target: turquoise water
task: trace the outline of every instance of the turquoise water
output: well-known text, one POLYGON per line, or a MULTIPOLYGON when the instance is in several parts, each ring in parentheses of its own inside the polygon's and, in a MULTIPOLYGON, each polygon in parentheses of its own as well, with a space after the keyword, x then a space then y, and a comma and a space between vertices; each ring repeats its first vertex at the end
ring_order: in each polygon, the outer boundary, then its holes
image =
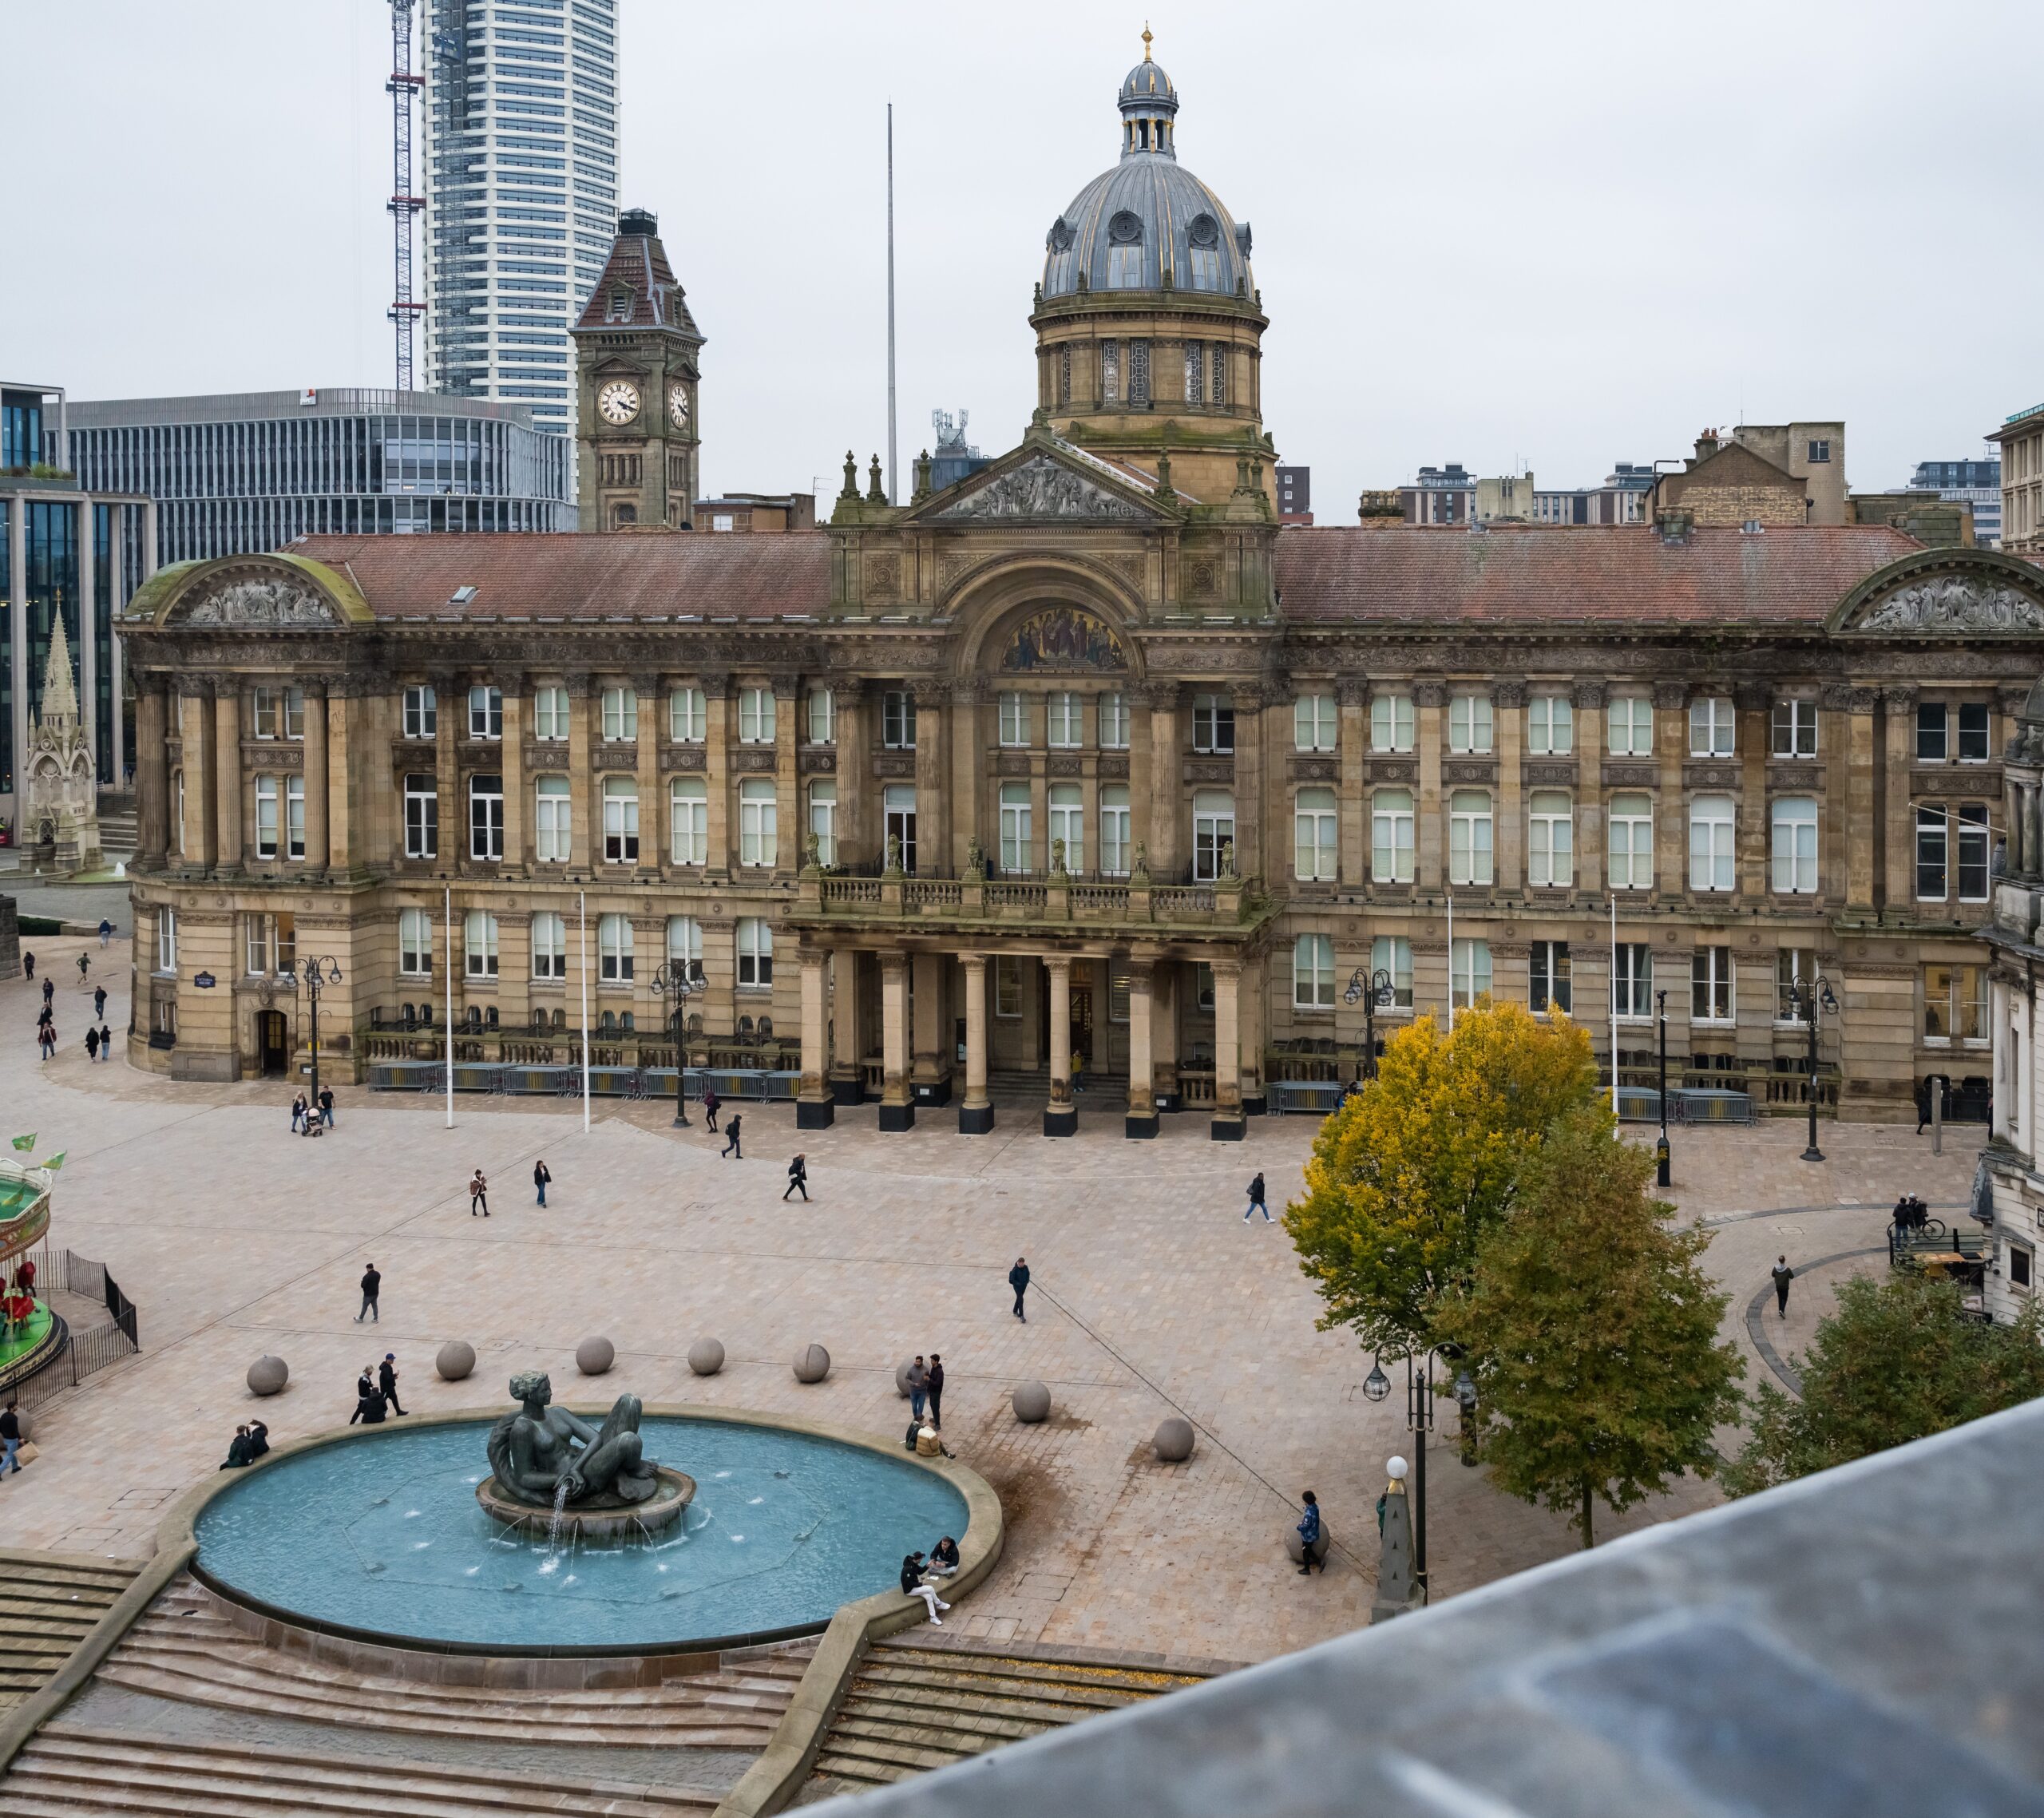
POLYGON ((841 1604, 896 1586, 901 1557, 947 1535, 965 1538, 965 1499, 944 1479, 905 1460, 798 1433, 717 1422, 647 1417, 641 1428, 648 1456, 695 1478, 698 1492, 682 1523, 650 1544, 594 1543, 551 1552, 544 1540, 507 1534, 476 1504, 474 1487, 487 1473, 485 1421, 390 1432, 281 1459, 235 1483, 208 1505, 197 1522, 200 1566, 224 1586, 279 1608, 356 1630, 482 1646, 653 1647, 826 1622, 841 1604))

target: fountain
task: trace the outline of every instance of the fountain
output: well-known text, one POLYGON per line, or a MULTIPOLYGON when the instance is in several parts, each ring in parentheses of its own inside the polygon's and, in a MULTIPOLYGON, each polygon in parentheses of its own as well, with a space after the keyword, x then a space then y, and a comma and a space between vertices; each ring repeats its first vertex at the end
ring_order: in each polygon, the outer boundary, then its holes
POLYGON ((620 1395, 600 1429, 553 1404, 550 1379, 543 1372, 527 1371, 513 1378, 509 1387, 521 1408, 493 1426, 485 1448, 493 1472, 476 1486, 477 1501, 494 1519, 525 1532, 545 1531, 550 1549, 557 1549, 564 1532, 573 1539, 653 1535, 681 1520, 696 1491, 692 1478, 642 1456, 640 1398, 620 1395))

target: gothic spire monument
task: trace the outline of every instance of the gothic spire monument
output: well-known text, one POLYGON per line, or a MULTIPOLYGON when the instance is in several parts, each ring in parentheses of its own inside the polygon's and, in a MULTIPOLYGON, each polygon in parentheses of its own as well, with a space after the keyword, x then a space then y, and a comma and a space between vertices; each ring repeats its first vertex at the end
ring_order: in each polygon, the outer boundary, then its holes
POLYGON ((26 752, 22 837, 35 870, 68 874, 99 868, 104 863, 97 815, 97 778, 89 739, 82 727, 60 598, 47 656, 40 711, 26 752))

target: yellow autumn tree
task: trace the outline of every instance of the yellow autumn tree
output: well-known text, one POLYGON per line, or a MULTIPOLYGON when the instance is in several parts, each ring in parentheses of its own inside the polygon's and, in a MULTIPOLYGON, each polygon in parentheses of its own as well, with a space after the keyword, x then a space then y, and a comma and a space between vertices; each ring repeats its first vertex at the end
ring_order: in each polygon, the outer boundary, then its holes
POLYGON ((1366 1348, 1398 1353, 1438 1341, 1437 1316, 1445 1300, 1467 1293, 1480 1241, 1510 1210, 1549 1130, 1566 1117, 1608 1130, 1611 1120, 1586 1033, 1559 1014, 1537 1020, 1524 1007, 1505 1003, 1460 1013, 1452 1035, 1424 1016, 1388 1040, 1375 1079, 1323 1123, 1305 1171, 1307 1191, 1284 1214, 1302 1266, 1325 1302, 1321 1327, 1353 1326, 1366 1348))

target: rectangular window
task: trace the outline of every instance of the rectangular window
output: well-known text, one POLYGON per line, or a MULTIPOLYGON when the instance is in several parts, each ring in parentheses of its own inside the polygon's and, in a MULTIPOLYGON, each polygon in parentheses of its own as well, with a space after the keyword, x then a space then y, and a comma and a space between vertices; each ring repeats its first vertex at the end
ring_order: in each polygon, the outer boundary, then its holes
POLYGON ((1147 406, 1151 401, 1151 343, 1147 339, 1132 339, 1129 343, 1128 402, 1139 406, 1147 406))
POLYGON ((775 696, 770 687, 747 687, 739 691, 739 741, 744 744, 772 744, 776 739, 775 696))
POLYGON ((704 778, 679 776, 671 782, 671 852, 673 862, 678 865, 701 865, 707 862, 707 789, 704 778))
POLYGON ((1309 934, 1299 937, 1293 945, 1293 1002, 1296 1008, 1333 1008, 1334 1002, 1334 957, 1333 940, 1329 936, 1309 934))
POLYGON ((1410 943, 1407 937, 1379 936, 1373 940, 1371 963, 1373 982, 1379 972, 1389 974, 1392 992, 1391 1008, 1411 1010, 1413 1004, 1412 965, 1410 943))
POLYGON ((917 819, 916 790, 913 785, 889 785, 883 793, 883 852, 892 847, 891 858, 905 874, 915 874, 917 864, 917 819))
POLYGON ((501 861, 504 855, 505 823, 503 788, 501 776, 478 774, 469 778, 470 858, 476 860, 501 861))
POLYGON ((605 742, 635 743, 637 737, 637 698, 636 690, 629 687, 611 687, 602 690, 600 709, 601 736, 605 742))
POLYGON ((292 686, 283 690, 283 735, 288 740, 302 742, 305 736, 304 708, 304 691, 302 687, 292 686))
POLYGON ((837 802, 837 785, 834 779, 820 779, 810 784, 809 833, 814 843, 815 863, 826 867, 836 865, 835 821, 837 802))
POLYGON ((1448 747, 1452 753, 1485 755, 1493 750, 1493 707, 1488 695, 1461 692, 1450 698, 1448 719, 1448 747))
POLYGON ((2007 1247, 2008 1264, 2007 1276, 2011 1288, 2029 1290, 2033 1284, 2033 1252, 2030 1248, 2012 1242, 2007 1247))
POLYGON ((1029 715, 1027 695, 1017 691, 1003 691, 999 696, 998 708, 999 743, 1006 747, 1024 747, 1029 743, 1029 715))
POLYGON ((1567 696, 1559 694, 1536 694, 1528 703, 1527 750, 1533 755, 1567 755, 1573 752, 1573 707, 1567 696))
POLYGON ((1130 742, 1130 712, 1127 695, 1118 691, 1097 697, 1098 742, 1103 750, 1127 750, 1130 742))
POLYGON ((406 688, 403 697, 402 722, 404 737, 414 739, 432 739, 437 736, 437 697, 432 686, 414 686, 406 688))
POLYGON ((1100 343, 1101 384, 1103 402, 1115 402, 1119 400, 1122 389, 1122 365, 1120 345, 1115 339, 1106 339, 1100 343))
POLYGON ((1814 894, 1817 887, 1817 802, 1813 797, 1791 797, 1777 798, 1773 805, 1772 849, 1773 889, 1777 893, 1814 894))
POLYGON ((255 778, 255 856, 259 859, 275 859, 278 853, 279 809, 279 788, 277 777, 264 775, 255 778))
POLYGON ((1047 700, 1047 744, 1054 748, 1077 748, 1084 743, 1083 698, 1075 692, 1060 691, 1051 693, 1047 700))
POLYGON ((567 863, 572 851, 572 798, 570 781, 565 777, 543 776, 535 784, 535 849, 537 859, 542 863, 567 863))
POLYGON ((1085 847, 1082 791, 1077 784, 1051 785, 1048 795, 1048 832, 1052 846, 1052 869, 1084 869, 1085 847))
POLYGON ((995 993, 994 1015, 1002 1019, 1020 1019, 1022 1015, 1022 960, 1016 955, 997 955, 994 969, 995 993))
POLYGON ((1413 796, 1408 790, 1378 790, 1372 798, 1373 840, 1372 875, 1374 881, 1384 884, 1411 884, 1415 877, 1413 796))
POLYGON ((1234 714, 1230 696, 1204 693, 1194 695, 1194 750, 1201 754, 1230 754, 1234 751, 1234 714))
POLYGON ((568 691, 563 687, 549 686, 537 689, 534 695, 533 737, 539 742, 565 742, 569 737, 570 707, 568 691))
POLYGON ((737 924, 737 984, 741 988, 763 988, 770 987, 773 977, 773 941, 770 926, 763 918, 741 918, 737 924))
POLYGON ((1916 758, 1919 762, 1944 762, 1947 756, 1947 709, 1943 703, 1919 703, 1917 710, 1916 758))
POLYGON ((1030 785, 1024 783, 1006 783, 1000 786, 999 810, 1000 865, 1003 874, 1022 874, 1034 868, 1030 785))
POLYGON ((1988 972, 1986 966, 1935 964, 1926 967, 1924 973, 1925 1037, 1928 1042, 1985 1042, 1988 1038, 1988 972))
POLYGON ((834 744, 834 693, 830 688, 811 689, 808 697, 808 741, 813 744, 834 744))
POLYGON ((257 687, 253 691, 253 735, 258 739, 275 739, 279 735, 280 707, 280 691, 274 687, 257 687))
POLYGON ((598 925, 599 983, 622 984, 631 982, 635 976, 634 931, 628 916, 615 913, 601 916, 598 925))
POLYGON ((1648 889, 1654 885, 1653 823, 1651 798, 1643 794, 1626 793, 1613 795, 1607 818, 1610 886, 1614 889, 1648 889))
POLYGON ((1474 1008, 1479 1000, 1491 994, 1492 984, 1491 957, 1487 940, 1457 938, 1451 945, 1451 998, 1456 1008, 1474 1008))
POLYGON ((1337 797, 1332 788, 1301 789, 1295 800, 1295 877, 1301 881, 1335 881, 1338 875, 1337 797))
POLYGON ((1942 902, 1947 894, 1948 850, 1946 814, 1943 807, 1919 806, 1916 817, 1916 895, 1919 901, 1942 902))
POLYGON ((1301 752, 1333 751, 1337 748, 1337 703, 1333 695, 1317 694, 1301 696, 1295 703, 1294 716, 1295 749, 1301 752))
POLYGON ((603 779, 602 804, 604 861, 608 863, 636 863, 640 855, 639 802, 636 778, 614 776, 603 779))
POLYGON ((1816 751, 1816 703, 1807 699, 1777 700, 1773 710, 1773 755, 1778 758, 1814 757, 1816 751))
POLYGON ((290 913, 250 915, 245 918, 247 968, 250 975, 290 976, 295 969, 295 916, 290 913))
POLYGON ((703 976, 702 967, 703 942, 701 925, 691 917, 672 916, 667 920, 667 955, 668 960, 694 980, 701 981, 703 976))
POLYGON ((1483 790, 1456 790, 1450 797, 1449 836, 1449 882, 1456 885, 1487 885, 1492 881, 1492 814, 1490 794, 1483 790))
POLYGON ((1130 874, 1131 850, 1131 818, 1129 787, 1124 784, 1103 785, 1099 792, 1100 830, 1100 869, 1103 876, 1119 878, 1130 874))
POLYGON ((1649 695, 1637 694, 1612 694, 1606 707, 1606 750, 1611 756, 1651 756, 1654 748, 1654 708, 1649 695))
POLYGON ((565 977, 566 933, 564 918, 558 913, 544 912, 534 914, 531 923, 532 972, 534 979, 560 980, 565 977))
POLYGON ((165 906, 156 911, 156 969, 160 973, 174 973, 177 969, 176 911, 165 906))
POLYGON ((1567 941, 1534 941, 1529 945, 1529 1005, 1538 1014, 1552 1008, 1567 1013, 1572 1010, 1572 984, 1570 949, 1567 941))
POLYGON ((405 851, 407 858, 431 858, 437 856, 438 803, 436 778, 430 774, 406 774, 404 781, 405 851))
POLYGON ((1983 763, 1990 758, 1990 709, 1986 703, 1961 703, 1957 708, 1957 755, 1960 762, 1983 763))
POLYGON ((1808 461, 1809 464, 1828 464, 1831 460, 1831 442, 1828 439, 1808 439, 1808 461))
POLYGON ((1726 697, 1702 697, 1690 703, 1690 756, 1725 758, 1735 755, 1735 721, 1733 702, 1726 697))
POLYGON ((683 687, 671 691, 669 698, 670 739, 675 743, 701 743, 706 739, 707 704, 703 690, 695 687, 683 687))
POLYGON ((1777 952, 1775 1020, 1781 1024, 1805 1023, 1808 1014, 1808 998, 1803 994, 1813 990, 1816 972, 1815 952, 1808 949, 1781 949, 1777 952))
MULTIPOLYGON (((1227 378, 1228 350, 1226 343, 1217 342, 1212 345, 1209 367, 1209 402, 1218 406, 1227 402, 1227 378)), ((1218 265, 1216 259, 1214 271, 1215 283, 1218 286, 1218 265)))
POLYGON ((501 739, 503 706, 501 690, 493 686, 479 684, 470 687, 468 696, 468 735, 471 739, 494 740, 501 739))
POLYGON ((1537 887, 1564 888, 1573 883, 1572 801, 1567 790, 1535 790, 1530 797, 1530 835, 1528 853, 1528 883, 1537 887))
POLYGON ((914 749, 916 743, 916 705, 913 695, 905 690, 889 690, 883 694, 882 714, 883 746, 889 749, 914 749))
POLYGON ((293 775, 285 778, 285 855, 289 860, 303 861, 306 856, 306 805, 305 782, 302 776, 293 775))
POLYGON ((400 973, 405 976, 430 977, 432 970, 433 922, 430 912, 415 909, 399 912, 400 973))
POLYGON ((1724 946, 1697 948, 1692 954, 1692 1023, 1729 1024, 1734 1018, 1733 979, 1732 949, 1724 946))
POLYGON ((1615 950, 1612 996, 1614 1015, 1629 1020, 1644 1020, 1651 1017, 1653 998, 1652 948, 1646 943, 1619 943, 1615 950))
POLYGON ((1735 810, 1732 798, 1719 795, 1701 795, 1694 798, 1690 806, 1689 888, 1695 892, 1729 893, 1735 888, 1735 810))
POLYGON ((1412 696, 1402 694, 1376 694, 1370 703, 1371 751, 1380 754, 1409 754, 1415 749, 1415 711, 1412 696))
POLYGON ((1213 790, 1195 790, 1193 802, 1194 841, 1194 876, 1196 881, 1211 881, 1221 874, 1225 859, 1231 868, 1235 830, 1234 798, 1230 792, 1213 790))
POLYGON ((465 969, 466 976, 471 980, 493 979, 498 976, 499 964, 497 917, 485 910, 469 910, 465 917, 464 936, 465 969))
MULTIPOLYGON (((1185 343, 1183 351, 1184 398, 1189 404, 1203 402, 1205 391, 1205 347, 1202 343, 1194 341, 1185 343)), ((1211 284, 1201 284, 1197 248, 1194 259, 1194 288, 1211 288, 1211 284)))
POLYGON ((1961 902, 1985 902, 1990 895, 1989 810, 1986 804, 1963 804, 1958 808, 1956 818, 1958 895, 1961 902))
POLYGON ((769 869, 778 862, 776 785, 766 779, 749 779, 740 785, 740 865, 749 868, 769 869))

